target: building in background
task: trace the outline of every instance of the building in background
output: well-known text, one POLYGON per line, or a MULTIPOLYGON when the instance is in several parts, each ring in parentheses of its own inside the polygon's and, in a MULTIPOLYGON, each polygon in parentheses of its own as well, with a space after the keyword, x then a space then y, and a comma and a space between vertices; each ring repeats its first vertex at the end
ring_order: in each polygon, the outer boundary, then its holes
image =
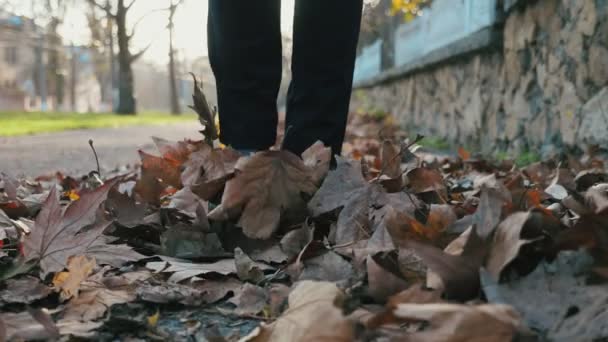
POLYGON ((60 111, 93 112, 99 111, 101 107, 100 98, 100 86, 95 77, 94 63, 91 52, 88 48, 76 46, 63 46, 61 37, 49 37, 44 28, 38 25, 30 18, 19 16, 0 10, 0 110, 29 111, 60 111), (51 52, 59 52, 54 55, 65 56, 58 65, 51 68, 49 64, 51 52), (57 104, 62 101, 62 105, 57 104))
POLYGON ((44 84, 45 75, 40 67, 44 62, 44 51, 41 47, 42 29, 31 20, 27 18, 13 15, 0 10, 0 108, 4 110, 29 110, 33 108, 39 108, 44 104, 40 94, 46 91, 41 87, 41 80, 44 84))

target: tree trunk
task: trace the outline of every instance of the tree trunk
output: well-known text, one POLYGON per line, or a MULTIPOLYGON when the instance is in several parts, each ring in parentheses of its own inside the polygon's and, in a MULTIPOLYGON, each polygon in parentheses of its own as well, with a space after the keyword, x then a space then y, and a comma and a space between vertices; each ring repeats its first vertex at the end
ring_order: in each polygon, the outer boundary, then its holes
POLYGON ((177 5, 173 5, 172 0, 170 0, 171 4, 169 10, 169 23, 168 27, 169 31, 169 70, 170 94, 171 112, 173 115, 177 115, 181 114, 181 110, 179 101, 179 97, 177 87, 176 71, 175 60, 175 53, 173 44, 174 24, 173 20, 177 5))
POLYGON ((116 15, 115 20, 116 20, 118 44, 119 49, 118 54, 119 73, 118 84, 119 95, 118 104, 116 111, 119 114, 137 114, 136 101, 134 95, 134 84, 132 67, 132 63, 134 59, 129 50, 129 43, 130 37, 127 32, 126 23, 126 17, 128 9, 125 5, 123 0, 118 0, 116 15))

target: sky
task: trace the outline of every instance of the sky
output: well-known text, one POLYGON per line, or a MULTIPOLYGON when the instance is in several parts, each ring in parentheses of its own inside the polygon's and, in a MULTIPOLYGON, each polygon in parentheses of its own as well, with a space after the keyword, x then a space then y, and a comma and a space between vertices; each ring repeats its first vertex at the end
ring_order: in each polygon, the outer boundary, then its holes
MULTIPOLYGON (((145 54, 144 59, 155 64, 164 65, 168 62, 168 33, 166 29, 167 17, 167 11, 148 14, 154 9, 167 8, 171 0, 138 0, 130 11, 128 16, 129 25, 133 25, 140 17, 146 16, 138 25, 133 41, 133 52, 152 44, 145 54)), ((191 60, 197 57, 207 55, 207 48, 206 29, 208 0, 184 0, 175 17, 175 47, 178 51, 180 60, 184 58, 191 60)), ((86 18, 83 14, 83 6, 70 6, 61 33, 67 43, 84 44, 88 43, 89 35, 86 18)), ((291 37, 293 21, 294 0, 282 0, 282 11, 281 26, 284 35, 291 37)), ((13 10, 19 14, 27 15, 31 14, 31 2, 36 0, 16 0, 13 10)), ((85 0, 73 0, 83 4, 85 0)))

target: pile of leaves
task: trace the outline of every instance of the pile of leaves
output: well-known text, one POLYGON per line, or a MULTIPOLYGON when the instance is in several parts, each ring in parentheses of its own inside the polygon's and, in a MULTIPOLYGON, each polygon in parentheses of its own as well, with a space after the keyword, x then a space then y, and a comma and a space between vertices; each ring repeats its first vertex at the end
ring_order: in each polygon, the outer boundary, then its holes
POLYGON ((278 149, 243 155, 228 147, 218 147, 211 113, 195 96, 195 108, 201 114, 206 140, 171 142, 155 137, 159 155, 142 153, 140 172, 102 177, 95 171, 80 179, 59 175, 29 180, 2 175, 0 186, 0 275, 3 280, 0 295, 0 339, 141 338, 168 340, 317 341, 385 340, 428 341, 595 340, 608 338, 608 176, 602 158, 589 154, 546 161, 519 168, 507 161, 498 163, 476 157, 461 148, 457 155, 438 157, 416 145, 420 137, 409 140, 386 119, 355 117, 350 123, 344 157, 337 156, 333 169, 330 149, 317 142, 300 156, 278 149), (183 314, 175 330, 158 323, 174 308, 183 312, 198 307, 236 320, 236 325, 221 326, 183 314), (250 329, 239 329, 239 319, 253 323, 250 329))

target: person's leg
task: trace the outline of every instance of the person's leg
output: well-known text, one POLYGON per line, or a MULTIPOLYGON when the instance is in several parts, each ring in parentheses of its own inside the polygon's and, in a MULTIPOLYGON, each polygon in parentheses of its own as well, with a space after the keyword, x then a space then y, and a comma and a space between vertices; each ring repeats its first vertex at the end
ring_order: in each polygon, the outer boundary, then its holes
POLYGON ((276 137, 277 115, 276 99, 281 81, 282 54, 280 26, 280 0, 209 0, 208 33, 208 46, 210 62, 215 76, 218 94, 218 106, 220 122, 220 140, 225 144, 238 149, 262 150, 274 145, 276 137))
POLYGON ((286 125, 287 130, 283 147, 298 155, 317 140, 323 141, 326 145, 331 146, 334 154, 340 154, 344 137, 352 86, 352 82, 362 10, 362 0, 296 0, 295 10, 292 67, 292 82, 288 90, 286 125))

